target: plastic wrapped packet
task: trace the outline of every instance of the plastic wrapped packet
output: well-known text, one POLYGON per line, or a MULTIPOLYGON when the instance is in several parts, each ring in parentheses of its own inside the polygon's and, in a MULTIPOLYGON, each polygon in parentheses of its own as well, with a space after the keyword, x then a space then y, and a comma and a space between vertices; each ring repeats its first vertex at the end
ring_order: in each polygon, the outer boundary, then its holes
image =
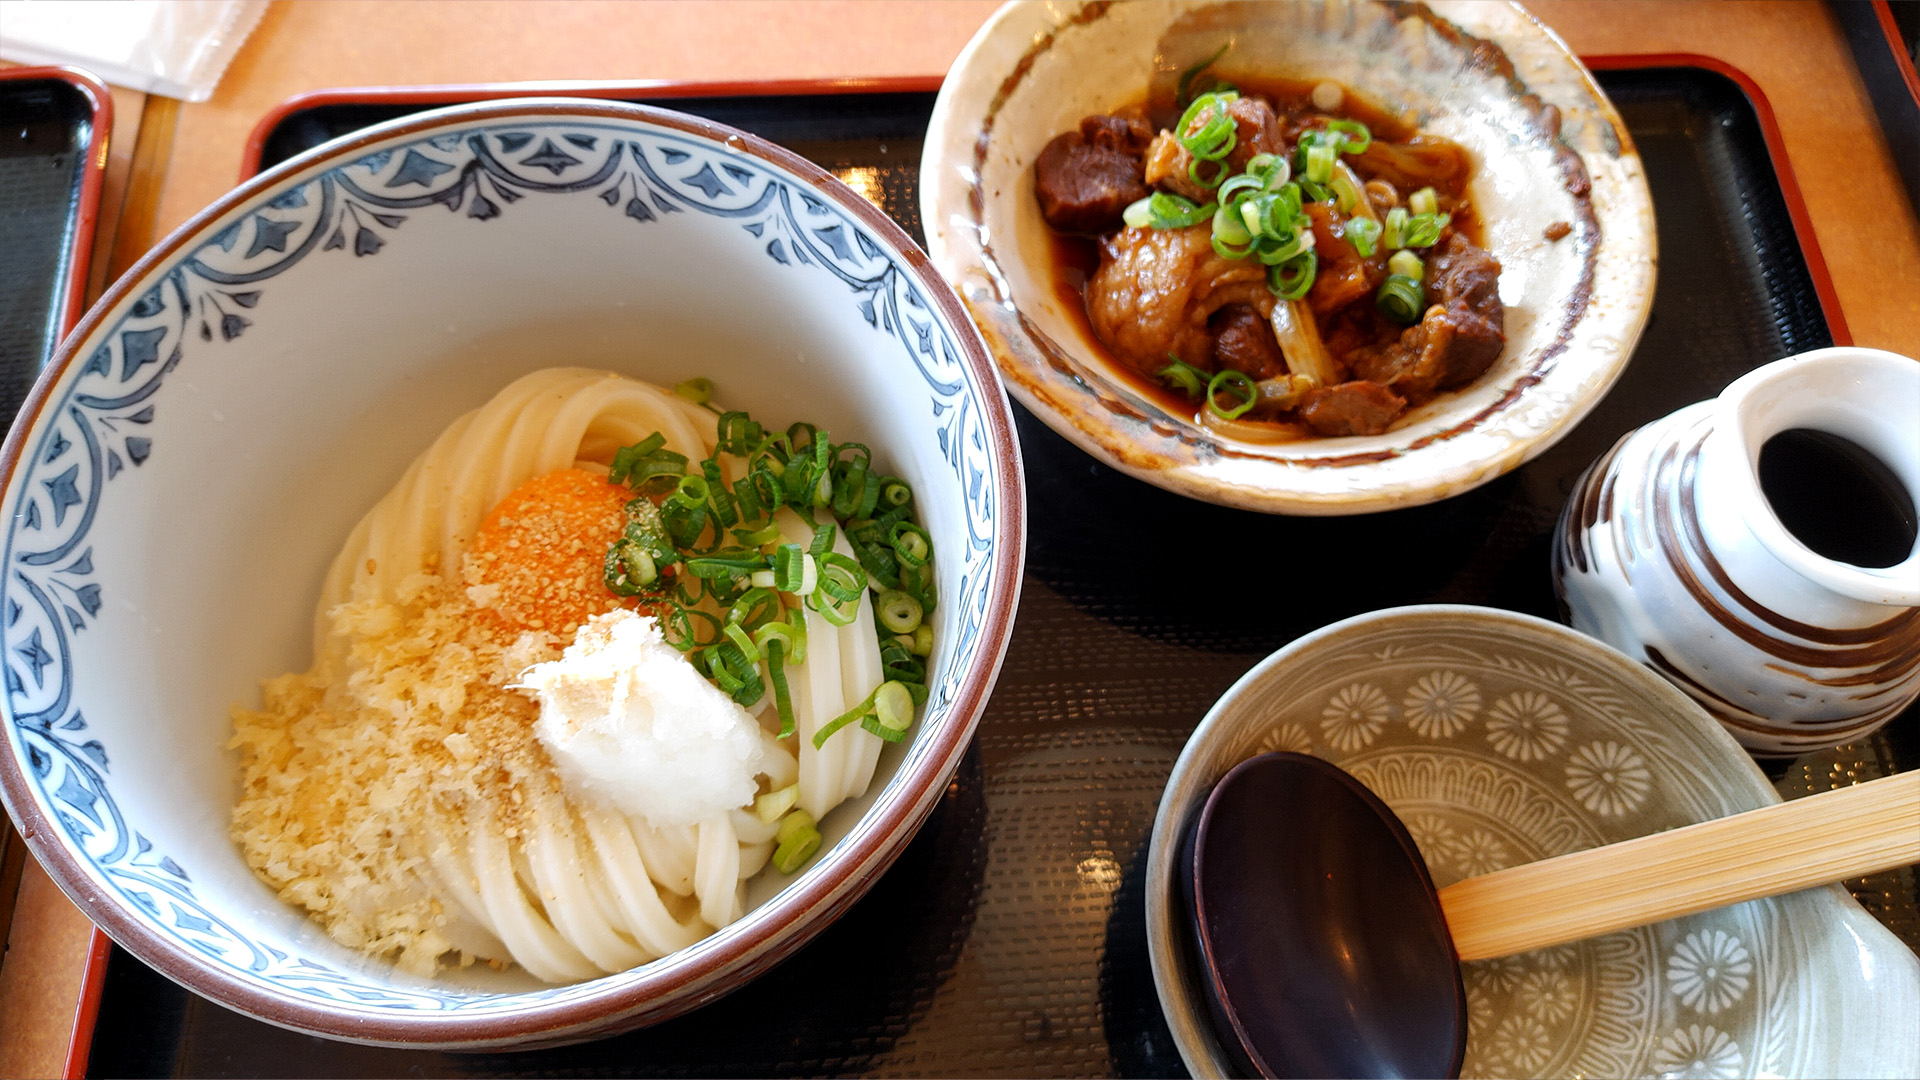
POLYGON ((192 102, 208 100, 228 64, 266 11, 267 0, 0 0, 0 58, 31 64, 71 64, 86 68, 113 84, 192 102))

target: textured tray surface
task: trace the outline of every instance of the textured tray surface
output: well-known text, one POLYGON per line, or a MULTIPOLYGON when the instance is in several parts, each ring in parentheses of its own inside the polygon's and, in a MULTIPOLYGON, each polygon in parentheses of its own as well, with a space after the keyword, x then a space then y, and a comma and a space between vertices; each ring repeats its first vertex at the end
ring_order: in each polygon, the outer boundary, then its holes
POLYGON ((0 415, 10 422, 58 342, 80 216, 81 192, 93 122, 92 105, 78 88, 60 79, 0 80, 0 415))
MULTIPOLYGON (((1479 603, 1553 617, 1547 553, 1555 518, 1576 475, 1624 431, 1715 393, 1740 373, 1775 358, 1832 343, 1751 108, 1731 81, 1693 68, 1601 73, 1643 154, 1660 224, 1661 275, 1651 323, 1623 380, 1577 431, 1533 464, 1470 493, 1432 506, 1356 519, 1278 519, 1186 501, 1103 468, 1015 406, 1027 469, 1031 540, 1021 608, 999 685, 949 795, 901 859, 849 914, 770 975, 686 1018, 594 1044, 525 1054, 457 1055, 351 1047, 268 1028, 192 996, 116 950, 89 1067, 94 1075, 1013 1075, 1179 1075, 1183 1071, 1155 999, 1143 933, 1145 843, 1164 782, 1186 737, 1216 697, 1257 660, 1305 631, 1368 609, 1417 602, 1479 603), (1299 575, 1286 571, 1287 552, 1339 552, 1351 575, 1299 575), (1227 580, 1179 570, 1225 556, 1255 569, 1227 580), (1156 552, 1169 566, 1143 569, 1138 553, 1156 552)), ((845 177, 920 237, 915 174, 932 95, 866 95, 855 98, 687 99, 659 104, 712 116, 782 141, 845 177)), ((1777 767, 1783 793, 1800 794, 1920 764, 1919 718, 1911 710, 1873 740, 1777 767)), ((292 116, 267 143, 267 164, 331 136, 408 110, 385 106, 327 106, 292 116)), ((1850 883, 1864 904, 1912 945, 1920 946, 1920 903, 1911 869, 1850 883)))

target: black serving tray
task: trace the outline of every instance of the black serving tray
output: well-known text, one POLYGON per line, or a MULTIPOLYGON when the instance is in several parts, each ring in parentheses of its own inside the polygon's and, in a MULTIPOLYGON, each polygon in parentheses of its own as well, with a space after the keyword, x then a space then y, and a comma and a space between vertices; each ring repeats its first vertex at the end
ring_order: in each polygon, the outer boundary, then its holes
MULTIPOLYGON (((188 994, 118 949, 111 956, 89 1071, 98 1076, 370 1075, 765 1076, 873 1073, 898 1076, 1179 1075, 1184 1072, 1155 997, 1144 935, 1145 844, 1168 773, 1188 735, 1217 696, 1259 659, 1308 630, 1378 607, 1431 602, 1477 603, 1554 617, 1547 551, 1555 520, 1577 474, 1625 431, 1708 396, 1751 367, 1833 341, 1754 107, 1730 78, 1695 68, 1602 71, 1600 77, 1642 151, 1660 225, 1661 272, 1652 317, 1630 367, 1606 400, 1560 444, 1523 469, 1437 505, 1359 518, 1276 518, 1188 501, 1107 469, 1016 406, 1028 483, 1029 549, 1020 610, 998 686, 947 797, 901 858, 854 908, 787 963, 717 1003, 656 1027, 584 1045, 522 1053, 458 1054, 359 1047, 280 1031, 188 994), (1295 553, 1337 553, 1332 573, 1289 571, 1295 553), (1243 568, 1226 577, 1204 568, 1228 564, 1243 568)), ((777 139, 852 180, 918 238, 917 166, 933 93, 680 97, 650 102, 712 117, 777 139)), ((1914 710, 1867 742, 1773 767, 1785 794, 1820 790, 1920 763, 1914 710)), ((426 106, 390 96, 290 110, 259 143, 263 166, 357 127, 426 106)), ((1849 883, 1864 904, 1912 945, 1920 945, 1920 910, 1910 869, 1849 883)))

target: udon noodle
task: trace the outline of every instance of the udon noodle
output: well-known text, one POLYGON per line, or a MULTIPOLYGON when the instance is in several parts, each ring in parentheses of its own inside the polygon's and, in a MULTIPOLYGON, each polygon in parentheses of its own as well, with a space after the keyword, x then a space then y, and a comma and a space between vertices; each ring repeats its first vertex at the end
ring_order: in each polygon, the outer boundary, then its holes
MULTIPOLYGON (((477 580, 470 553, 492 509, 532 479, 574 468, 603 476, 616 451, 659 431, 669 448, 697 462, 715 451, 714 413, 657 387, 599 371, 556 369, 529 374, 450 426, 354 528, 330 568, 314 615, 313 668, 267 681, 263 710, 234 709, 243 780, 232 829, 251 867, 286 900, 308 911, 335 939, 423 974, 449 963, 514 961, 544 981, 573 981, 619 971, 685 947, 742 915, 742 883, 770 861, 776 827, 742 806, 689 821, 650 821, 570 788, 533 732, 537 707, 513 683, 530 665, 559 657, 575 627, 510 625, 487 608, 497 590, 477 580)), ((863 595, 857 619, 841 627, 806 609, 807 656, 788 670, 798 739, 778 740, 769 704, 760 701, 759 790, 798 783, 798 804, 816 818, 868 788, 883 742, 857 724, 814 746, 819 728, 866 697, 883 678, 871 605, 863 595)), ((776 515, 789 539, 805 544, 811 533, 796 515, 776 515)), ((586 574, 596 582, 605 545, 590 553, 586 574)), ((620 603, 609 593, 593 601, 604 612, 620 603)))

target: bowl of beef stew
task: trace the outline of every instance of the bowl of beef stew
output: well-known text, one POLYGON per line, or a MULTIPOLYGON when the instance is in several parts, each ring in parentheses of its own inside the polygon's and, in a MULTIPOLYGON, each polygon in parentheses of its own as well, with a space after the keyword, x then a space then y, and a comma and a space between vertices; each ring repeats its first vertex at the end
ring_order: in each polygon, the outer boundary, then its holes
POLYGON ((1652 207, 1631 138, 1587 71, 1548 30, 1515 5, 1152 1, 1127 5, 1010 3, 982 28, 954 66, 937 102, 921 171, 929 253, 980 324, 1012 393, 1054 429, 1109 465, 1188 497, 1272 513, 1360 514, 1432 501, 1479 485, 1541 453, 1588 412, 1623 370, 1651 306, 1655 265, 1652 207))

